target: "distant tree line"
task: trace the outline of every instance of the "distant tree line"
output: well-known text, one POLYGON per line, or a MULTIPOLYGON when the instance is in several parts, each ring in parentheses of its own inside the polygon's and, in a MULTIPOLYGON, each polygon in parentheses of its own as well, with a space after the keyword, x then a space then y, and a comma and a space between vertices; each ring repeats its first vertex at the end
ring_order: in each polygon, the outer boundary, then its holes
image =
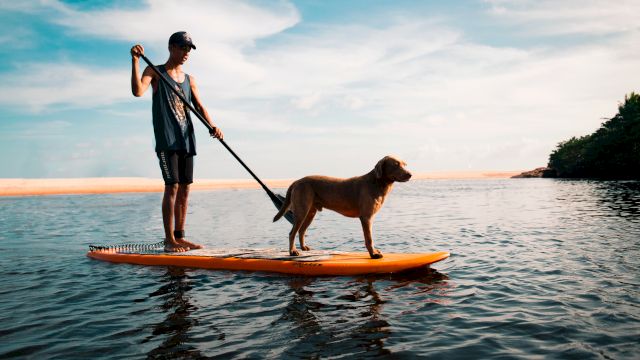
POLYGON ((566 141, 559 143, 556 149, 550 154, 548 167, 555 171, 556 176, 560 177, 577 178, 630 179, 640 179, 640 95, 633 92, 625 97, 625 102, 619 105, 617 115, 603 123, 599 129, 592 134, 577 138, 573 137, 566 141))

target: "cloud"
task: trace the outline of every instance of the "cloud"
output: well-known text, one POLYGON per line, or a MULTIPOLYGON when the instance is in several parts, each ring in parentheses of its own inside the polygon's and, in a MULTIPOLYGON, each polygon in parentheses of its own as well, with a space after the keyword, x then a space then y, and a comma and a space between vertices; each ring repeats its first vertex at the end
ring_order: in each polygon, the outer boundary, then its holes
POLYGON ((108 69, 97 67, 90 67, 83 64, 71 63, 32 63, 19 66, 16 71, 6 76, 0 86, 0 103, 11 106, 38 112, 44 111, 51 106, 63 104, 78 107, 93 107, 112 104, 132 98, 130 88, 130 71, 123 69, 108 69))
POLYGON ((603 35, 621 33, 640 30, 638 22, 638 15, 640 11, 640 2, 633 0, 622 0, 613 2, 606 0, 566 0, 562 1, 550 0, 488 0, 490 7, 490 13, 496 17, 510 23, 524 25, 528 31, 545 35, 561 34, 566 35, 576 34, 591 35, 603 35))
MULTIPOLYGON (((635 43, 632 38, 609 44, 582 45, 565 48, 525 48, 488 46, 467 41, 456 32, 441 25, 409 19, 382 29, 363 26, 336 26, 314 33, 314 38, 292 36, 283 44, 246 57, 258 68, 264 69, 264 77, 249 88, 238 93, 210 87, 206 91, 217 95, 210 97, 219 103, 221 98, 261 97, 273 100, 268 106, 273 106, 277 98, 283 97, 291 99, 285 106, 295 105, 299 110, 293 116, 321 119, 338 115, 375 120, 359 131, 366 134, 378 124, 394 124, 384 131, 398 134, 399 123, 412 124, 413 135, 451 128, 473 134, 511 129, 514 123, 548 123, 551 127, 558 126, 558 119, 578 119, 589 114, 596 121, 604 114, 601 100, 604 96, 614 109, 615 103, 626 91, 632 90, 637 77, 633 71, 638 59, 620 55, 635 43), (358 98, 357 107, 349 106, 347 99, 358 98), (420 120, 440 118, 438 122, 420 120)), ((287 116, 286 110, 280 116, 287 116)))
POLYGON ((78 11, 68 6, 64 7, 61 15, 54 22, 85 34, 111 39, 159 43, 165 47, 169 36, 173 31, 167 32, 167 29, 182 29, 191 33, 195 43, 200 39, 210 43, 230 43, 248 45, 257 39, 278 33, 292 26, 299 21, 299 14, 292 5, 285 3, 275 3, 270 7, 260 7, 237 1, 219 1, 185 0, 178 2, 155 0, 147 0, 143 6, 132 9, 119 8, 88 11, 78 11))
POLYGON ((0 0, 0 9, 5 11, 20 12, 32 14, 41 13, 42 11, 51 7, 56 7, 58 2, 56 1, 50 1, 26 0, 20 1, 4 0, 0 0))
POLYGON ((272 95, 299 96, 304 99, 319 93, 334 93, 339 91, 353 93, 361 89, 366 90, 376 85, 403 81, 425 73, 428 69, 420 68, 419 59, 425 59, 451 45, 457 41, 460 34, 424 20, 410 19, 401 19, 398 23, 382 28, 378 28, 364 25, 319 27, 311 35, 286 35, 281 44, 260 51, 247 54, 247 58, 262 69, 263 78, 251 89, 257 95, 272 95))
MULTIPOLYGON (((303 19, 294 7, 286 2, 259 6, 254 3, 187 1, 178 5, 171 2, 149 1, 136 8, 114 8, 84 11, 59 2, 50 2, 54 15, 50 20, 78 36, 144 44, 150 57, 158 62, 166 59, 166 42, 171 31, 181 29, 190 31, 198 48, 191 55, 185 70, 196 76, 204 102, 227 135, 249 134, 244 146, 248 159, 261 159, 265 133, 287 144, 281 147, 306 149, 292 154, 290 164, 300 167, 310 151, 320 160, 373 148, 377 152, 366 161, 374 161, 379 152, 401 152, 423 170, 446 170, 460 168, 505 168, 517 159, 520 168, 544 164, 549 151, 563 138, 587 133, 598 127, 602 117, 612 116, 624 94, 637 89, 640 35, 627 13, 634 13, 635 3, 568 2, 489 1, 491 18, 498 21, 497 29, 522 31, 523 39, 529 34, 550 36, 582 34, 582 41, 548 42, 533 46, 525 41, 496 46, 472 40, 462 28, 455 28, 444 20, 405 15, 381 23, 365 22, 355 24, 315 23, 300 30, 303 19), (596 13, 601 6, 611 18, 596 13)), ((102 68, 69 61, 55 61, 27 64, 8 76, 0 92, 3 104, 19 104, 42 111, 60 103, 91 108, 131 100, 129 85, 130 68, 102 68)))
POLYGON ((26 49, 32 47, 34 43, 33 38, 37 35, 31 30, 24 28, 14 28, 10 32, 6 32, 0 35, 0 46, 5 47, 3 52, 7 50, 7 47, 11 51, 26 49), (19 39, 19 41, 15 40, 19 39))
MULTIPOLYGON (((0 7, 9 11, 26 13, 32 16, 41 16, 51 22, 65 27, 75 37, 86 36, 144 44, 149 57, 159 64, 166 55, 166 41, 173 31, 182 29, 190 31, 198 48, 199 61, 194 62, 194 68, 199 69, 220 84, 220 93, 240 93, 241 89, 262 76, 262 70, 246 60, 242 50, 254 46, 257 40, 280 32, 292 26, 300 20, 298 12, 288 3, 275 3, 268 7, 260 7, 237 1, 192 1, 171 2, 155 0, 147 0, 143 6, 134 8, 112 8, 82 11, 58 1, 51 0, 42 2, 30 1, 21 2, 17 5, 11 2, 0 3, 0 7)), ((20 64, 0 87, 0 104, 27 106, 34 111, 40 111, 52 105, 64 104, 92 106, 111 104, 130 97, 129 83, 130 69, 106 69, 66 60, 53 59, 49 64, 45 62, 20 64)), ((0 43, 10 41, 0 36, 0 43)))

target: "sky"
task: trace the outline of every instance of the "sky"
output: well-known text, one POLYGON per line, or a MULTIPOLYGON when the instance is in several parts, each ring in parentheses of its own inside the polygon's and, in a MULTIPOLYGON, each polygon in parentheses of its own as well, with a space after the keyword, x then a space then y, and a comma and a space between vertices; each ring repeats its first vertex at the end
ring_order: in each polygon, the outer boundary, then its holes
MULTIPOLYGON (((168 59, 167 40, 174 31, 189 31, 196 45, 183 69, 196 79, 204 103, 231 148, 263 179, 294 178, 315 174, 345 177, 366 174, 382 156, 393 154, 405 160, 412 172, 529 170, 547 164, 549 154, 562 140, 591 133, 615 114, 626 93, 640 91, 640 0, 600 0, 378 1, 374 0, 238 1, 157 0, 121 1, 0 0, 0 128, 1 178, 162 177, 154 149, 150 91, 138 99, 130 94, 131 46, 142 43, 149 58, 158 65, 168 59)), ((195 122, 198 154, 195 161, 195 178, 249 178, 248 174, 200 124, 195 122)))

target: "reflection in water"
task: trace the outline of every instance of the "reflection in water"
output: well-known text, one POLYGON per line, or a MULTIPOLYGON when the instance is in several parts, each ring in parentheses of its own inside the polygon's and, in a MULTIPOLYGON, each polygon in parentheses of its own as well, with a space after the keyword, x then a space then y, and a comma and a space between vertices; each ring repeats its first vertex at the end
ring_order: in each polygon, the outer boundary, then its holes
POLYGON ((314 293, 304 288, 313 284, 317 280, 308 276, 301 278, 294 278, 289 281, 289 285, 294 292, 292 297, 285 309, 281 319, 292 322, 292 331, 296 339, 300 339, 302 343, 311 343, 311 348, 318 345, 314 338, 319 339, 324 338, 322 333, 323 329, 320 324, 321 320, 313 313, 322 309, 324 304, 312 300, 314 293))
MULTIPOLYGON (((355 328, 350 337, 369 354, 374 355, 381 355, 390 354, 390 351, 384 348, 384 342, 389 336, 391 332, 389 328, 390 326, 388 322, 380 316, 380 312, 384 303, 374 285, 375 279, 370 278, 360 282, 363 284, 352 296, 355 298, 351 301, 357 301, 361 298, 371 298, 367 307, 359 316, 363 317, 367 321, 355 328)), ((347 300, 344 296, 342 299, 347 300)))
POLYGON ((429 301, 430 293, 443 288, 448 277, 426 267, 414 272, 389 275, 374 275, 356 278, 343 285, 339 295, 332 298, 327 298, 327 288, 336 288, 332 285, 322 286, 326 282, 339 282, 344 279, 301 277, 293 278, 288 282, 294 294, 278 322, 289 322, 293 335, 292 344, 284 354, 294 357, 345 356, 379 356, 392 354, 385 346, 385 341, 392 333, 391 324, 381 315, 385 301, 376 289, 376 284, 391 282, 391 290, 418 284, 425 301, 429 301))
POLYGON ((636 181, 606 181, 597 183, 596 194, 598 195, 599 203, 604 205, 614 212, 614 215, 632 221, 636 222, 640 221, 639 214, 640 216, 640 182, 636 181))
POLYGON ((375 279, 380 280, 385 279, 393 283, 387 289, 388 292, 392 292, 397 289, 412 286, 418 291, 415 292, 426 295, 438 295, 437 297, 431 296, 425 296, 423 300, 426 302, 438 303, 443 305, 447 303, 447 294, 451 288, 451 284, 447 281, 450 278, 445 274, 441 273, 436 270, 429 267, 418 269, 395 274, 377 275, 375 279))
MULTIPOLYGON (((386 347, 386 341, 392 334, 393 327, 385 317, 383 309, 390 295, 396 299, 404 294, 424 302, 432 302, 436 298, 441 298, 448 287, 447 276, 429 268, 425 268, 417 271, 394 274, 355 277, 277 277, 276 287, 280 289, 290 288, 290 296, 282 313, 271 325, 271 330, 285 334, 278 356, 300 358, 335 356, 383 356, 392 354, 386 347)), ((214 348, 197 348, 198 341, 192 337, 204 326, 197 320, 206 318, 198 308, 191 303, 194 293, 188 294, 196 286, 183 268, 169 267, 162 278, 162 285, 148 296, 162 299, 159 309, 166 314, 164 320, 151 326, 152 334, 145 338, 142 343, 161 341, 158 346, 147 353, 147 359, 180 358, 199 359, 222 354, 236 346, 234 340, 226 339, 223 331, 207 323, 208 331, 217 332, 216 338, 223 342, 217 342, 214 348)), ((237 314, 239 321, 229 329, 242 333, 234 336, 246 337, 257 331, 252 326, 244 327, 238 324, 255 324, 250 318, 248 322, 241 319, 243 315, 237 314)), ((220 309, 212 308, 204 311, 214 313, 220 309)))
POLYGON ((149 295, 149 297, 161 297, 164 301, 160 307, 167 315, 163 321, 157 324, 153 325, 152 335, 143 340, 143 343, 149 341, 157 336, 166 337, 159 346, 152 350, 147 354, 147 358, 155 359, 158 358, 204 358, 194 346, 184 344, 189 343, 189 338, 188 333, 191 328, 198 325, 198 321, 189 315, 196 309, 189 301, 190 299, 187 293, 192 288, 183 268, 171 267, 167 267, 167 273, 163 276, 164 283, 160 288, 149 295))

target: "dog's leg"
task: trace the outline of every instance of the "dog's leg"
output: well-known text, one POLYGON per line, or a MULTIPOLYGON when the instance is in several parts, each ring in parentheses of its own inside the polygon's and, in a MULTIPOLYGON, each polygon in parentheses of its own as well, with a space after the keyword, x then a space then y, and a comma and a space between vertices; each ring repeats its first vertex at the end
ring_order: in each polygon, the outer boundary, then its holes
POLYGON ((302 223, 297 216, 294 216, 294 223, 292 228, 289 234, 289 252, 290 256, 297 256, 300 254, 299 253, 295 246, 295 237, 302 224, 302 223))
POLYGON ((299 238, 300 246, 303 251, 307 251, 312 249, 311 248, 305 245, 305 233, 311 222, 312 222, 317 211, 316 209, 312 208, 307 215, 299 231, 299 238))
POLYGON ((375 249, 373 240, 372 236, 371 225, 371 218, 369 217, 361 216, 360 218, 363 230, 365 241, 365 245, 372 259, 378 259, 383 257, 382 253, 379 250, 375 249))
POLYGON ((300 180, 292 190, 291 199, 292 205, 292 209, 294 216, 294 224, 289 235, 289 252, 291 256, 298 256, 299 254, 295 247, 295 237, 298 232, 301 229, 308 214, 313 208, 313 201, 314 193, 311 185, 304 181, 300 180))

